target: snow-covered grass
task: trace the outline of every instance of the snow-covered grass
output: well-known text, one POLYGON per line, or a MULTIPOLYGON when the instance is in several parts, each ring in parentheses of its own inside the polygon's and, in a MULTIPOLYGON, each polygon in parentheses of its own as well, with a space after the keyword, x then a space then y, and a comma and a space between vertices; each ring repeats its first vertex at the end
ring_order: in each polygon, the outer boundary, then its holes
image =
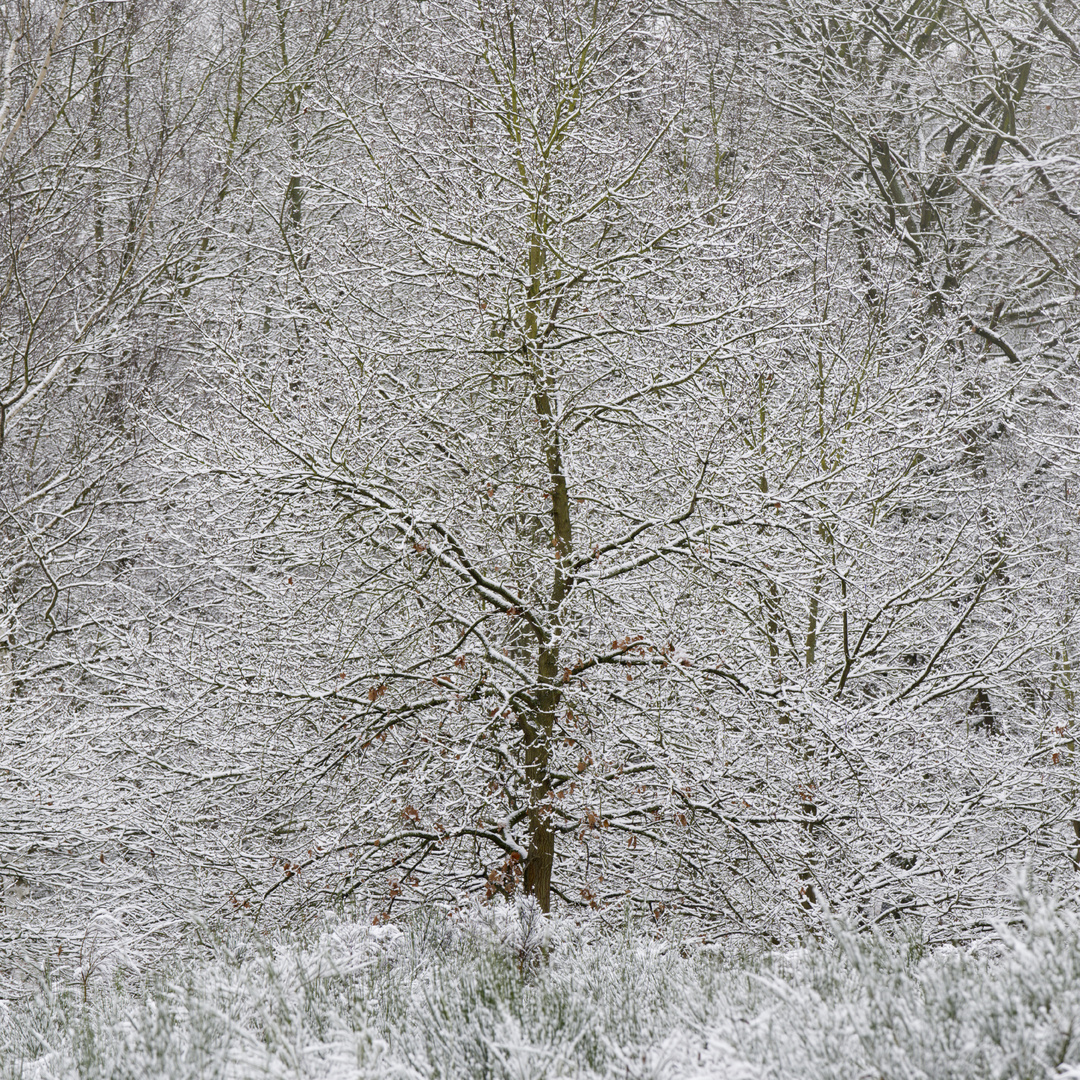
POLYGON ((271 935, 233 930, 186 958, 164 957, 157 974, 127 986, 122 972, 72 988, 45 982, 38 994, 0 1004, 0 1078, 127 1078, 356 1077, 535 1078, 838 1078, 1060 1078, 1080 1079, 1080 918, 1065 905, 1027 900, 1022 923, 975 948, 927 949, 912 935, 876 936, 835 928, 827 939, 796 949, 701 947, 671 931, 661 937, 628 923, 620 929, 542 917, 527 906, 490 908, 457 917, 429 911, 404 919, 399 927, 376 927, 338 914, 304 931, 271 935))

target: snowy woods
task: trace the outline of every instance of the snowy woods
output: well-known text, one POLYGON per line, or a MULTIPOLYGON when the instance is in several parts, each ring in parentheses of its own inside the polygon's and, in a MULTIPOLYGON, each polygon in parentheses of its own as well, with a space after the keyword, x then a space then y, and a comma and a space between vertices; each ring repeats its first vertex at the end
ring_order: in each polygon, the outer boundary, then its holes
POLYGON ((416 905, 532 895, 544 911, 635 911, 656 923, 693 917, 706 937, 787 940, 838 914, 854 925, 917 922, 930 941, 966 940, 1009 907, 1018 872, 1039 890, 1075 890, 1080 870, 1080 776, 1075 755, 1080 457, 1080 10, 1072 0, 649 2, 591 0, 12 0, 0 12, 0 881, 0 981, 12 986, 45 964, 88 980, 119 934, 150 951, 205 918, 295 922, 350 897, 383 922, 416 905))

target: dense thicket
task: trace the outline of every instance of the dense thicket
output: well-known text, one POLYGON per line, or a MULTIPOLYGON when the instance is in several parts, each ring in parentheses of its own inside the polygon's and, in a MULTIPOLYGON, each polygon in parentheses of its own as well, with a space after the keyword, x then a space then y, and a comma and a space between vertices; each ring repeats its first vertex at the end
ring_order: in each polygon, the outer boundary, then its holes
POLYGON ((1031 2, 833 5, 815 0, 665 7, 609 2, 138 3, 66 0, 5 8, 0 317, 0 752, 6 971, 50 953, 78 965, 123 924, 166 931, 208 914, 311 910, 344 893, 370 897, 385 916, 411 899, 534 893, 541 906, 635 903, 660 920, 675 907, 736 933, 784 935, 838 908, 857 920, 919 919, 941 939, 969 933, 1000 911, 1020 866, 1041 884, 1075 888, 1080 832, 1074 752, 1077 446, 1080 36, 1074 7, 1031 2))

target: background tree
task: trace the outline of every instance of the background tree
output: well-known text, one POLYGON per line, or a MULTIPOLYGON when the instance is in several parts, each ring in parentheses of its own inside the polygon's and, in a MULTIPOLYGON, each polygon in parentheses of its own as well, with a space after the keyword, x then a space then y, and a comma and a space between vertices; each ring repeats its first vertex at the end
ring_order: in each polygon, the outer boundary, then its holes
MULTIPOLYGON (((828 173, 814 210, 831 245, 843 245, 850 254, 831 259, 831 267, 857 267, 861 282, 845 285, 860 298, 877 356, 895 350, 918 375, 908 406, 888 411, 908 418, 906 436, 934 412, 946 424, 913 440, 911 461, 932 501, 949 492, 936 506, 906 496, 874 518, 911 542, 910 523, 919 521, 933 548, 949 536, 947 565, 956 589, 950 603, 967 614, 962 622, 941 621, 941 650, 921 619, 913 648, 897 648, 890 663, 906 658, 921 669, 902 693, 930 703, 959 694, 966 723, 980 730, 1023 732, 1038 746, 1055 741, 1072 720, 1052 700, 1058 660, 1074 635, 1069 531, 1054 527, 1074 469, 1065 434, 1076 393, 1075 266, 1066 253, 1075 247, 1076 212, 1061 193, 1074 187, 1073 160, 1062 148, 1075 142, 1075 118, 1064 105, 1076 73, 1075 44, 1046 5, 928 5, 859 9, 800 3, 777 6, 764 16, 771 62, 762 75, 769 97, 798 124, 786 145, 813 177, 828 173)), ((905 623, 893 616, 887 633, 875 616, 874 679, 883 668, 882 644, 905 623)), ((901 601, 909 613, 934 611, 906 593, 901 601)), ((826 330, 826 356, 845 352, 826 330)), ((836 295, 817 315, 837 313, 836 295)), ((852 670, 846 645, 842 680, 852 670)))
POLYGON ((169 923, 187 889, 160 880, 171 844, 153 823, 168 820, 168 799, 151 796, 132 748, 155 739, 146 704, 148 612, 154 609, 157 574, 145 557, 168 509, 157 497, 155 462, 146 455, 140 413, 159 384, 176 377, 183 348, 167 282, 190 241, 187 194, 201 182, 195 144, 206 113, 209 63, 184 21, 197 10, 176 5, 63 3, 8 5, 0 23, 6 63, 0 161, 3 195, 0 309, 0 731, 5 827, 0 847, 0 882, 25 917, 4 922, 2 970, 41 968, 46 952, 64 966, 83 953, 88 964, 97 934, 90 917, 111 899, 112 929, 169 923))

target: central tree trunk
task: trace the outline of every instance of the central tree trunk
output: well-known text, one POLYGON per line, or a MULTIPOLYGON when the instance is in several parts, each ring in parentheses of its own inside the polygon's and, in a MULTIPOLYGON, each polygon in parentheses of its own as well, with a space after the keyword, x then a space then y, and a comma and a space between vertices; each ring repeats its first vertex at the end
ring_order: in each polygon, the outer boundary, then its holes
POLYGON ((548 477, 551 519, 550 545, 554 561, 546 631, 541 632, 538 644, 536 707, 531 722, 522 725, 525 742, 525 768, 530 800, 528 818, 529 844, 523 885, 527 894, 535 896, 542 911, 549 911, 554 852, 554 830, 552 824, 550 754, 556 711, 561 699, 559 657, 563 604, 569 591, 568 570, 572 547, 568 489, 563 467, 560 432, 555 407, 556 387, 553 374, 545 368, 543 349, 557 303, 544 296, 546 249, 542 240, 547 218, 541 209, 542 191, 534 209, 533 225, 536 230, 530 242, 528 257, 530 280, 525 309, 524 346, 532 378, 535 410, 548 477), (541 318, 545 303, 553 304, 547 314, 547 326, 542 329, 541 318))
POLYGON ((538 815, 530 824, 532 833, 526 866, 524 885, 526 893, 535 897, 541 910, 546 913, 550 911, 550 890, 554 853, 554 833, 549 820, 538 815))
POLYGON ((551 800, 550 751, 556 709, 562 696, 555 681, 558 670, 558 645, 551 647, 541 646, 538 654, 539 686, 536 711, 532 723, 524 725, 526 778, 528 782, 530 803, 528 815, 529 847, 525 866, 524 887, 527 894, 535 896, 542 911, 550 911, 550 890, 554 856, 554 831, 551 820, 551 800))

